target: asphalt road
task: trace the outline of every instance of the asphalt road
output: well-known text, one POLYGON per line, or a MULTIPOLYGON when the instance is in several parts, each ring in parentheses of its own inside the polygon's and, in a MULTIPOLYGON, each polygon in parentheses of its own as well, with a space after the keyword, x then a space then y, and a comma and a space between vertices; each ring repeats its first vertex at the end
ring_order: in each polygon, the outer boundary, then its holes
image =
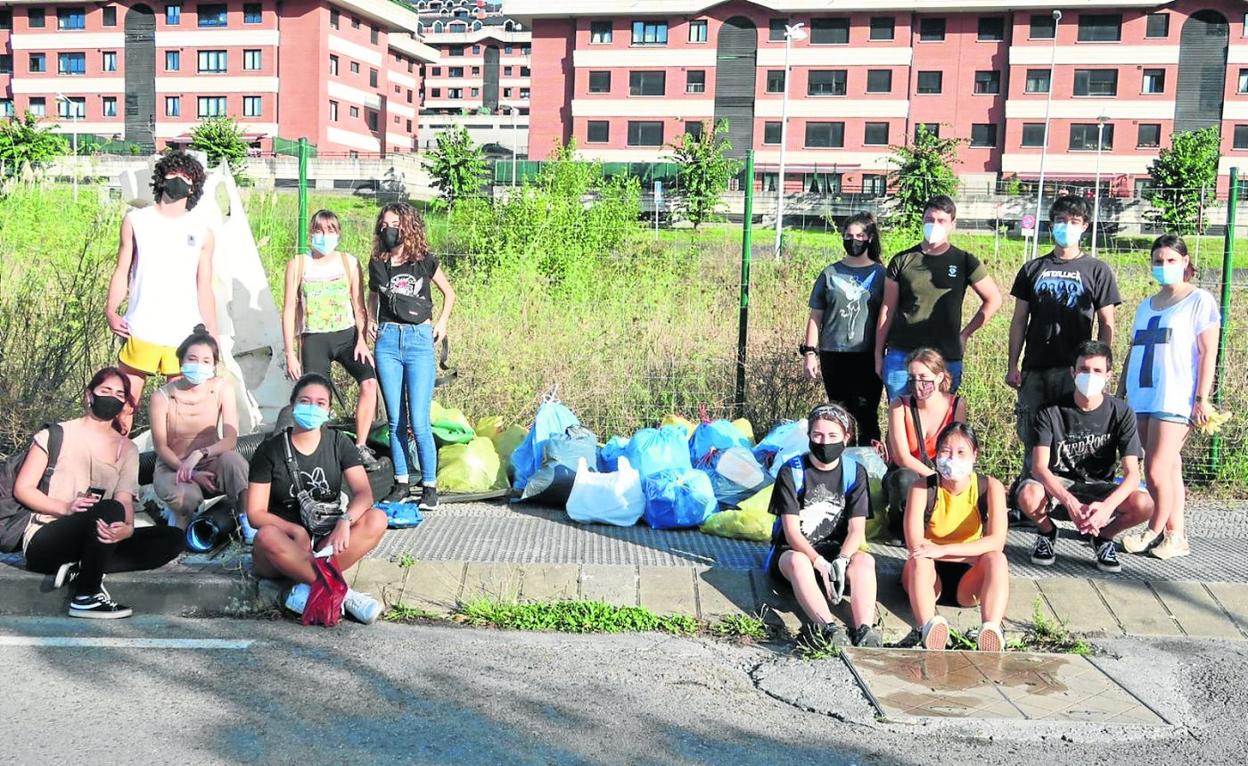
POLYGON ((168 620, 148 617, 105 624, 63 619, 0 618, 0 762, 116 764, 174 763, 649 764, 852 764, 1003 763, 1160 765, 1241 763, 1248 759, 1248 645, 1243 643, 1111 641, 1102 664, 1178 726, 1155 728, 931 721, 906 724, 880 724, 839 660, 800 662, 782 651, 655 635, 577 636, 396 625, 307 628, 286 621, 168 620))

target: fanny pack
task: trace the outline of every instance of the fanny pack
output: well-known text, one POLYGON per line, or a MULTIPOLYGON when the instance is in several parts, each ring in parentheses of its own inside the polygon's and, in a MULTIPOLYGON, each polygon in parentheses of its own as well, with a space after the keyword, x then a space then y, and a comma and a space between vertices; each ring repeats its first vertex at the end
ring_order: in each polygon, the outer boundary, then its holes
MULTIPOLYGON (((299 505, 301 522, 310 535, 314 539, 330 534, 338 522, 344 518, 345 513, 338 502, 323 502, 315 500, 309 491, 302 486, 299 469, 294 457, 290 429, 284 433, 283 442, 287 466, 291 476, 296 499, 299 505)), ((328 431, 322 436, 331 435, 337 438, 334 432, 328 431)))
POLYGON ((385 286, 380 292, 387 298, 389 310, 401 321, 413 324, 421 324, 431 319, 433 306, 432 298, 427 298, 419 294, 411 295, 394 292, 390 287, 393 277, 392 273, 393 268, 387 261, 386 265, 387 281, 385 286))

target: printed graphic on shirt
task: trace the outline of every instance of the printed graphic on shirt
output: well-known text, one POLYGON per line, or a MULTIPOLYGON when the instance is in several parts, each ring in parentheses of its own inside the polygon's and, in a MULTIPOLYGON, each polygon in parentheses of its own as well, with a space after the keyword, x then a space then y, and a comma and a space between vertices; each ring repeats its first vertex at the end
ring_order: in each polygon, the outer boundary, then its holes
POLYGON ((1091 433, 1065 439, 1058 443, 1059 458, 1064 465, 1074 465, 1079 463, 1085 458, 1096 453, 1114 440, 1116 435, 1109 433, 1091 433))
POLYGON ((823 540, 832 536, 835 532, 845 509, 845 499, 844 494, 820 484, 811 484, 806 491, 804 502, 799 515, 800 531, 809 540, 823 540))
POLYGON ((418 277, 408 274, 395 274, 390 281, 388 287, 391 293, 399 295, 411 296, 415 296, 419 295, 424 281, 423 277, 418 277))
POLYGON ((1039 276, 1034 287, 1034 292, 1037 298, 1047 298, 1063 305, 1070 309, 1074 309, 1078 307, 1085 292, 1085 288, 1079 271, 1071 270, 1045 269, 1039 276))
MULTIPOLYGON (((319 499, 327 497, 332 497, 333 493, 324 469, 317 465, 311 473, 300 470, 300 482, 310 494, 319 499)), ((296 490, 293 484, 288 487, 289 498, 294 499, 296 495, 296 490)))
POLYGON ((1149 318, 1146 327, 1136 331, 1132 341, 1133 350, 1137 347, 1142 347, 1143 351, 1139 374, 1138 384, 1139 388, 1154 388, 1154 369, 1156 361, 1158 345, 1170 344, 1172 335, 1172 328, 1160 326, 1161 316, 1155 315, 1149 318))

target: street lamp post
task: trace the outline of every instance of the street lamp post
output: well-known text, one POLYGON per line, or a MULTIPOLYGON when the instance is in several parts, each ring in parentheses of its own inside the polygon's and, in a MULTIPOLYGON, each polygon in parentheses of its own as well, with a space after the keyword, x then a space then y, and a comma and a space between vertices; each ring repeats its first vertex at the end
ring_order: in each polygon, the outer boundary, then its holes
POLYGON ((1044 124, 1044 131, 1040 164, 1035 219, 1035 235, 1033 239, 1033 250, 1032 257, 1038 257, 1041 214, 1043 195, 1043 188, 1047 156, 1047 148, 1050 129, 1050 124, 1052 97, 1055 79, 1054 75, 1059 23, 1063 13, 1059 10, 1055 9, 1051 12, 1054 19, 1054 31, 1049 72, 1049 79, 1044 124))
MULTIPOLYGON (((774 252, 776 259, 781 256, 783 209, 785 186, 785 166, 787 135, 787 117, 790 77, 790 54, 792 42, 806 39, 807 33, 801 28, 805 25, 801 22, 785 26, 784 84, 782 99, 781 133, 777 189, 777 199, 774 252)), ((747 179, 749 183, 753 183, 753 179, 747 179)))
POLYGON ((74 102, 62 93, 57 92, 56 97, 57 100, 65 103, 67 113, 71 123, 71 149, 73 157, 72 168, 72 179, 73 197, 76 202, 78 195, 77 161, 78 153, 78 131, 76 125, 78 117, 74 102))
POLYGON ((1094 194, 1094 205, 1092 225, 1092 254, 1094 258, 1097 254, 1098 244, 1098 234, 1100 199, 1101 163, 1101 158, 1105 125, 1109 118, 1103 115, 1098 117, 1098 139, 1096 159, 1094 194))

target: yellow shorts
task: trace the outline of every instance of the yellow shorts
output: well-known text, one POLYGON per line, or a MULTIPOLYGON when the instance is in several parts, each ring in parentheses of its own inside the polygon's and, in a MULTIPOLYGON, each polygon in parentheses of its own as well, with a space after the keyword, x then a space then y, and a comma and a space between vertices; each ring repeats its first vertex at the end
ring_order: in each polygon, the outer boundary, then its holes
POLYGON ((132 336, 127 339, 119 355, 120 363, 136 371, 148 374, 160 373, 166 376, 172 376, 180 373, 180 364, 176 354, 176 348, 147 342, 132 336))

